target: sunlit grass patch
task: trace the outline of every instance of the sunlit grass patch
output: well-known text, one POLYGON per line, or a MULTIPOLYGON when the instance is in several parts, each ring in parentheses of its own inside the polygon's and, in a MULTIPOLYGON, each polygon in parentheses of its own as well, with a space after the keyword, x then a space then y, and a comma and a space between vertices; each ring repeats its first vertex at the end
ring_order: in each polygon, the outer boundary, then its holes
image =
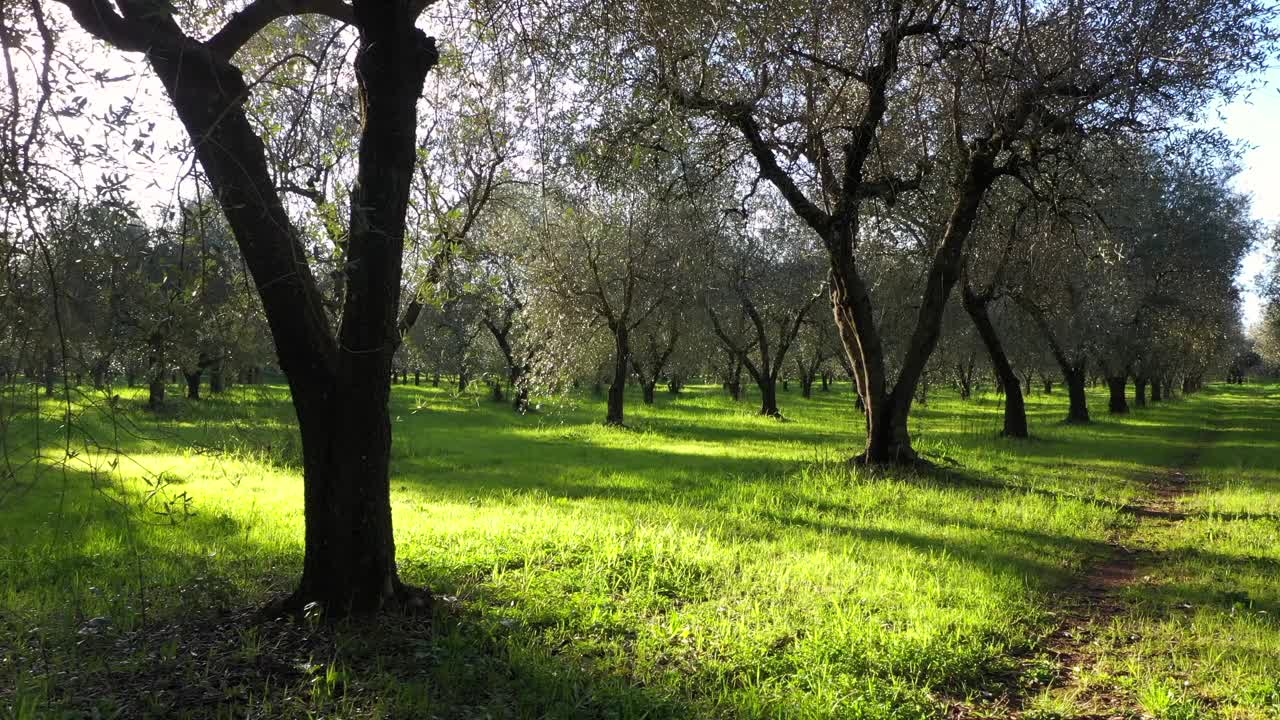
MULTIPOLYGON (((928 473, 850 470, 859 425, 847 386, 805 401, 795 391, 781 398, 787 423, 757 416, 750 398, 736 405, 713 388, 696 388, 647 408, 631 397, 627 430, 602 426, 603 407, 587 398, 545 404, 543 412, 520 417, 482 397, 397 385, 394 398, 393 500, 401 575, 442 597, 432 633, 413 641, 415 662, 376 667, 342 662, 345 695, 315 696, 286 712, 272 693, 236 703, 288 713, 374 706, 391 715, 605 717, 930 717, 1014 670, 1056 620, 1048 612, 1090 562, 1105 553, 1108 535, 1135 520, 1125 509, 1142 490, 1141 478, 1183 458, 1213 400, 1176 403, 1084 428, 1058 424, 1065 411, 1060 395, 1031 397, 1032 442, 998 439, 1000 405, 994 396, 967 402, 936 394, 914 424, 919 447, 940 466, 928 473)), ((280 388, 242 387, 198 404, 176 399, 160 420, 144 413, 136 396, 123 390, 118 414, 78 413, 77 425, 114 443, 82 448, 73 463, 56 464, 60 407, 45 402, 40 430, 46 458, 23 491, 6 496, 0 539, 0 606, 7 633, 40 628, 40 644, 22 640, 3 645, 11 669, 49 646, 64 654, 91 618, 109 618, 104 637, 147 623, 254 606, 287 589, 300 567, 302 528, 298 447, 285 394, 280 388)), ((360 643, 357 632, 336 643, 360 643)))

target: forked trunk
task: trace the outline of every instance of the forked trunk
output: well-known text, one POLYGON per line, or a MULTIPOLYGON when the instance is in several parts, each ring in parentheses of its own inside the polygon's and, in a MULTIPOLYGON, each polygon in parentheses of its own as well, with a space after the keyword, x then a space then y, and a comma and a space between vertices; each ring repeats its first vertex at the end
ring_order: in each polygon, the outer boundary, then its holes
POLYGON ((844 345, 853 366, 858 408, 863 411, 866 429, 866 440, 863 452, 854 459, 858 462, 868 464, 912 463, 919 458, 911 446, 905 414, 898 412, 898 406, 885 390, 886 384, 883 359, 879 338, 869 316, 862 318, 861 327, 869 330, 860 334, 852 318, 865 315, 839 300, 839 290, 832 288, 836 299, 833 309, 844 345))
MULTIPOLYGON (((145 20, 156 28, 146 57, 165 87, 229 223, 260 294, 281 367, 289 383, 301 435, 304 485, 305 551, 301 581, 282 609, 296 611, 318 606, 331 617, 373 611, 411 599, 397 578, 389 496, 390 425, 388 407, 393 354, 399 341, 398 320, 405 215, 416 155, 417 105, 426 75, 438 58, 433 40, 414 27, 415 7, 409 0, 354 0, 351 11, 359 36, 354 73, 360 89, 361 132, 358 163, 352 192, 342 324, 336 336, 332 332, 318 287, 305 260, 307 253, 288 216, 267 163, 263 141, 249 121, 244 106, 249 91, 242 74, 229 60, 236 50, 191 42, 169 15, 146 10, 145 20)), ((124 13, 139 16, 145 3, 119 3, 124 13)))

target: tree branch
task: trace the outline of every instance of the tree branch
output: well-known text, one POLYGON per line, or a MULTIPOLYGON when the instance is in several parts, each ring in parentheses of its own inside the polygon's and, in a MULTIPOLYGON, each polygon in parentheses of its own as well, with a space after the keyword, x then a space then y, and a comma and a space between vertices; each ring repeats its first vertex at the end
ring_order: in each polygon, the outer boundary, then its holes
POLYGON ((152 46, 155 34, 155 28, 146 24, 122 17, 108 0, 57 0, 69 9, 77 23, 88 33, 120 50, 132 52, 145 52, 152 46))
MULTIPOLYGON (((352 7, 341 0, 254 0, 249 5, 232 15, 224 27, 205 43, 212 53, 228 60, 255 35, 272 22, 282 17, 307 14, 320 14, 346 24, 355 24, 352 7)), ((104 0, 88 0, 101 5, 104 0)))

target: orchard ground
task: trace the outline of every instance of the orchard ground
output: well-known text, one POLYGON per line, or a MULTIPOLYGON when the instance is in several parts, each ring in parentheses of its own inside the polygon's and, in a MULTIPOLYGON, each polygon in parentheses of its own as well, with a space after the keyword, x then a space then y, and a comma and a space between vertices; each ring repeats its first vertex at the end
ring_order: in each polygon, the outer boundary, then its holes
POLYGON ((1105 416, 1105 395, 1091 395, 1094 425, 1064 426, 1065 394, 1029 397, 1032 441, 1002 441, 998 397, 965 401, 937 394, 913 416, 917 446, 937 467, 928 472, 850 470, 860 420, 847 385, 804 401, 794 387, 780 399, 787 422, 758 417, 752 396, 736 404, 716 388, 696 387, 647 407, 629 396, 627 429, 603 427, 603 400, 558 401, 524 417, 481 396, 413 386, 394 387, 393 497, 401 577, 436 594, 430 614, 369 623, 257 622, 251 611, 289 589, 300 570, 302 531, 299 449, 285 389, 250 385, 194 403, 175 398, 157 418, 133 391, 71 393, 71 432, 63 422, 67 398, 42 399, 30 385, 7 389, 0 398, 6 478, 0 486, 0 717, 879 718, 1280 718, 1280 386, 1221 386, 1117 418, 1105 416), (1104 594, 1108 612, 1092 612, 1085 587, 1104 594), (1172 472, 1190 483, 1165 493, 1172 472))

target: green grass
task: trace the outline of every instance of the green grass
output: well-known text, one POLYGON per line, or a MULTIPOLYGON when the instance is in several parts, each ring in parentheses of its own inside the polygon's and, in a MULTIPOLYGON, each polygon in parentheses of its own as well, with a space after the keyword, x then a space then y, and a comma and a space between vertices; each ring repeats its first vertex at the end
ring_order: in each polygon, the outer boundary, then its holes
POLYGON ((1192 469, 1193 491, 1179 503, 1186 519, 1143 534, 1138 540, 1151 553, 1141 582, 1131 590, 1132 611, 1118 621, 1107 636, 1099 671, 1113 674, 1118 685, 1131 688, 1155 717, 1280 718, 1280 388, 1273 387, 1216 387, 1190 403, 1203 408, 1206 419, 1204 448, 1192 469))
MULTIPOLYGON (((523 418, 481 398, 397 385, 394 395, 393 495, 401 574, 441 596, 430 625, 279 629, 220 620, 223 611, 255 606, 288 589, 300 568, 302 527, 298 445, 284 389, 247 386, 197 404, 176 399, 158 420, 140 410, 141 398, 127 390, 114 408, 99 395, 76 396, 70 459, 63 463, 63 405, 43 402, 40 423, 16 421, 3 436, 12 462, 31 461, 38 431, 44 460, 26 463, 0 490, 0 711, 18 717, 174 714, 180 691, 149 680, 141 691, 124 679, 157 676, 214 693, 182 712, 211 717, 555 717, 940 718, 948 705, 1013 682, 1057 621, 1053 609, 1114 533, 1137 522, 1124 508, 1143 490, 1143 476, 1184 460, 1213 416, 1216 442, 1204 454, 1206 490, 1188 502, 1195 519, 1161 544, 1189 550, 1163 595, 1156 583, 1132 620, 1151 644, 1150 679, 1213 705, 1275 702, 1277 667, 1266 648, 1280 647, 1276 586, 1279 444, 1260 389, 1221 391, 1087 427, 1060 425, 1066 407, 1060 394, 1029 399, 1034 441, 999 440, 999 402, 936 397, 913 419, 918 447, 944 470, 924 476, 848 470, 859 424, 847 386, 805 401, 794 390, 782 399, 785 424, 756 416, 751 399, 735 404, 711 388, 696 388, 649 408, 630 398, 628 430, 605 428, 602 404, 589 399, 555 403, 523 418), (260 673, 240 678, 227 665, 258 666, 285 650, 306 660, 264 682, 260 673), (1183 589, 1197 594, 1194 611, 1169 611, 1183 589), (1194 631, 1199 639, 1168 655, 1158 650, 1194 631), (197 640, 197 627, 219 627, 217 641, 197 640), (111 619, 105 629, 78 631, 97 616, 111 619), (1264 470, 1240 479, 1236 462, 1264 470), (1225 590, 1235 605, 1205 602, 1225 590)), ((1142 648, 1117 645, 1106 657, 1114 664, 1142 648)), ((30 388, 2 405, 30 406, 30 388)))

